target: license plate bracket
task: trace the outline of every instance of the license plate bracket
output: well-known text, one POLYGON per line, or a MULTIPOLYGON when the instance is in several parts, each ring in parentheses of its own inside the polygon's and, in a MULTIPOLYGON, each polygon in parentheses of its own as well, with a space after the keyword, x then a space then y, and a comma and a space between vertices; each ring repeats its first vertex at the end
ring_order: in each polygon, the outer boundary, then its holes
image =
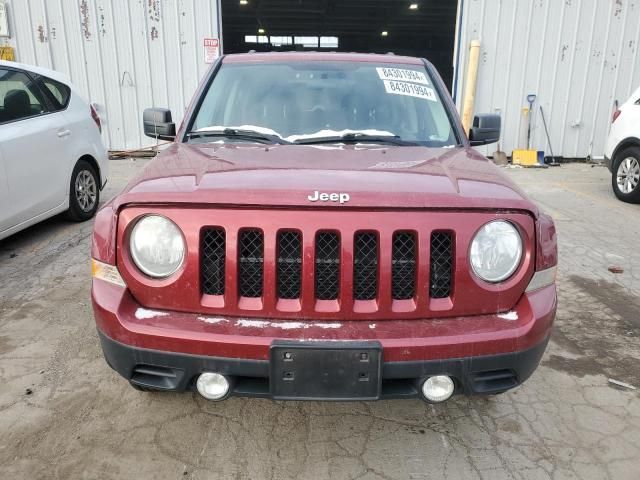
POLYGON ((380 398, 381 381, 382 345, 378 342, 307 342, 273 341, 270 350, 270 386, 271 394, 274 399, 289 400, 375 400, 380 398))

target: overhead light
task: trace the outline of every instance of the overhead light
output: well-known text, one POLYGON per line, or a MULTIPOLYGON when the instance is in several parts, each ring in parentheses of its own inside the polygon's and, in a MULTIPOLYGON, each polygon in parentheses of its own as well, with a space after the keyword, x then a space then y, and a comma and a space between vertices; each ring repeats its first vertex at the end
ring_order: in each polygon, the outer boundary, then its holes
POLYGON ((240 5, 246 5, 248 4, 248 0, 240 0, 240 5))
MULTIPOLYGON (((409 9, 412 10, 416 10, 418 9, 418 5, 417 3, 413 3, 409 5, 409 9)), ((244 0, 241 0, 241 4, 243 1, 244 0)))
POLYGON ((262 28, 259 28, 258 31, 259 34, 264 34, 265 32, 266 31, 262 28))
POLYGON ((388 36, 388 32, 386 31, 382 31, 381 34, 381 36, 385 37, 388 36))

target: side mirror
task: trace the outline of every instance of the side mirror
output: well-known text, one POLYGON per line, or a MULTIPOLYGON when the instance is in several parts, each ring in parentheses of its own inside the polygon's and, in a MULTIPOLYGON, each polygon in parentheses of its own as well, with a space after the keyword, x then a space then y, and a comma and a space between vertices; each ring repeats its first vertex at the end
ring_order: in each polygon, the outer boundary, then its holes
POLYGON ((500 138, 501 124, 501 117, 497 114, 479 114, 474 117, 473 124, 469 132, 469 139, 472 146, 484 145, 498 142, 500 138))
POLYGON ((143 120, 144 132, 146 136, 157 139, 170 141, 175 139, 176 131, 175 123, 173 123, 170 109, 158 108, 149 108, 144 110, 143 115, 143 120))

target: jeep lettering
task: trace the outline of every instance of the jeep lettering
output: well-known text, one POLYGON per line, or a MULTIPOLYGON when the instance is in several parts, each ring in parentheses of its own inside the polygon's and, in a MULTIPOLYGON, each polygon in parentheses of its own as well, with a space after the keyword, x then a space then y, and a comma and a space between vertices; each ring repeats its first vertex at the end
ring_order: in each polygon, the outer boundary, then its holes
POLYGON ((348 202, 350 198, 349 194, 345 193, 321 193, 316 190, 313 194, 308 196, 308 200, 312 202, 321 201, 325 202, 327 201, 338 202, 342 204, 348 202))

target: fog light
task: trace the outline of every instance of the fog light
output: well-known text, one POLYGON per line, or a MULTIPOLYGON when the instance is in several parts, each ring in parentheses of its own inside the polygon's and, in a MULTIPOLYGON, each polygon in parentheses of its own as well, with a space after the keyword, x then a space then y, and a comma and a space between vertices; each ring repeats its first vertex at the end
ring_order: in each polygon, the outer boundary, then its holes
POLYGON ((442 402, 450 398, 454 391, 455 386, 453 381, 449 376, 439 375, 427 378, 422 385, 422 393, 427 400, 431 402, 442 402))
POLYGON ((196 385, 198 392, 205 398, 209 400, 221 400, 228 394, 230 386, 229 382, 225 376, 217 373, 205 372, 198 377, 196 385))

